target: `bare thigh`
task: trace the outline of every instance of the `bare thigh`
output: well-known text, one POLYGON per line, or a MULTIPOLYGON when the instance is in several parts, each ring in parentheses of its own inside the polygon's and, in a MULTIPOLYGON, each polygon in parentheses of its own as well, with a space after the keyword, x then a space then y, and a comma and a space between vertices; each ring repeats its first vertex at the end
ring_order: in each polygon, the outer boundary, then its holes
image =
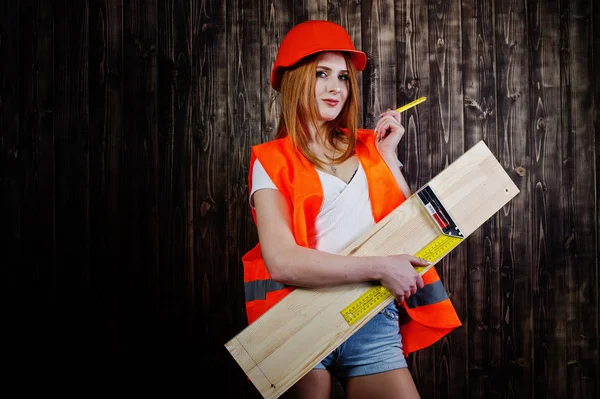
POLYGON ((348 378, 346 386, 346 397, 349 399, 370 399, 374 398, 383 399, 419 399, 420 397, 414 383, 412 376, 407 368, 403 368, 370 375, 348 378))
POLYGON ((318 369, 309 372, 290 388, 286 392, 282 397, 285 399, 330 399, 331 395, 332 383, 331 375, 328 370, 318 369))

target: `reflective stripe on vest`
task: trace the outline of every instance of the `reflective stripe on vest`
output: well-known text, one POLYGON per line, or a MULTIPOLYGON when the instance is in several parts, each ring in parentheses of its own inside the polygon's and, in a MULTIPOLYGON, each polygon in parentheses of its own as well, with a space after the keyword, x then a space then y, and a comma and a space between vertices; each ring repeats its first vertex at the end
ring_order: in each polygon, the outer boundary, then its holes
POLYGON ((284 284, 278 283, 270 279, 265 280, 257 280, 246 282, 244 283, 245 295, 245 301, 248 302, 256 300, 265 300, 267 293, 280 290, 286 287, 284 284))
POLYGON ((417 292, 405 300, 407 306, 412 309, 420 306, 431 305, 442 301, 449 298, 441 280, 439 280, 426 285, 421 289, 417 290, 417 292))

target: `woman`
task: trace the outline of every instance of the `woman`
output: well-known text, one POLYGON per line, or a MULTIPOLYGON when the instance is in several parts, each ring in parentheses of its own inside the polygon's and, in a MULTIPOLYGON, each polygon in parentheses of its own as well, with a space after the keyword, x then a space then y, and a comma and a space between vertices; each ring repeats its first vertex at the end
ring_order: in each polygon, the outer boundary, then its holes
POLYGON ((330 398, 332 373, 343 381, 348 398, 419 398, 404 356, 409 352, 431 344, 460 324, 434 269, 420 278, 413 266, 427 265, 426 261, 410 255, 351 257, 336 255, 382 218, 402 203, 411 193, 401 172, 395 151, 404 132, 400 114, 389 109, 382 114, 373 131, 357 129, 359 99, 357 75, 366 66, 366 55, 355 48, 347 32, 339 25, 325 21, 307 21, 294 27, 283 39, 271 75, 271 84, 281 95, 281 116, 275 140, 253 147, 249 180, 250 200, 260 243, 243 257, 248 320, 250 324, 295 287, 318 287, 378 280, 396 299, 294 385, 285 396, 304 398, 330 398), (403 304, 411 319, 401 333, 413 337, 412 341, 400 335, 398 303, 403 304), (424 293, 412 307, 405 301, 424 293))

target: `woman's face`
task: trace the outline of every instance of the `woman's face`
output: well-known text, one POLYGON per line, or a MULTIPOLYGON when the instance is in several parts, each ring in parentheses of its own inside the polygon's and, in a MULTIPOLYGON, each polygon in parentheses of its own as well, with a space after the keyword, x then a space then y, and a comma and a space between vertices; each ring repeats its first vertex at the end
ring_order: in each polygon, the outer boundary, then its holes
POLYGON ((317 58, 315 98, 319 115, 318 123, 321 125, 325 122, 335 120, 341 112, 348 97, 349 91, 349 77, 345 58, 341 54, 333 52, 324 52, 317 58))

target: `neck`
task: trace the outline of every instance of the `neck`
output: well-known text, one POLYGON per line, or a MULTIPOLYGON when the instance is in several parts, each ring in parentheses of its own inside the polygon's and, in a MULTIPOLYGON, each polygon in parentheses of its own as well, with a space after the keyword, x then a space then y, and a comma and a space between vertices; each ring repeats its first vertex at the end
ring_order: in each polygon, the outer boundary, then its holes
POLYGON ((311 139, 312 142, 318 145, 324 145, 326 141, 326 137, 325 137, 323 129, 322 130, 323 125, 324 124, 320 123, 316 126, 313 125, 309 126, 309 132, 311 139))

